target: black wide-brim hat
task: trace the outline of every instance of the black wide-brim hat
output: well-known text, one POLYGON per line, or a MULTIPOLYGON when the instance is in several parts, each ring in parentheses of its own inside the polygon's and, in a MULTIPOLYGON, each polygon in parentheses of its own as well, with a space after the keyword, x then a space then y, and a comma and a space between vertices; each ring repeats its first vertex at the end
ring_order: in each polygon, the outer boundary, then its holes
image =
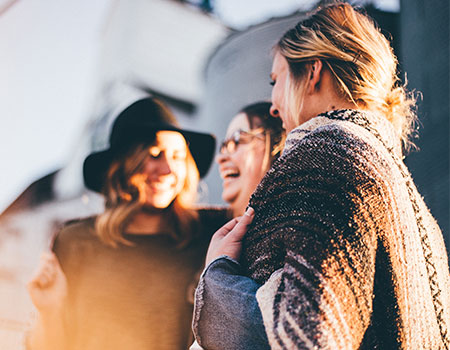
POLYGON ((138 144, 142 144, 151 145, 155 140, 157 131, 176 131, 183 135, 196 164, 201 178, 207 174, 213 160, 216 142, 214 136, 210 134, 197 132, 181 129, 178 125, 175 118, 168 108, 158 101, 153 98, 145 98, 135 102, 130 105, 119 114, 114 122, 109 141, 110 145, 108 149, 90 154, 85 160, 83 166, 83 172, 84 182, 87 188, 97 192, 101 192, 105 181, 107 172, 112 162, 125 154, 138 144))

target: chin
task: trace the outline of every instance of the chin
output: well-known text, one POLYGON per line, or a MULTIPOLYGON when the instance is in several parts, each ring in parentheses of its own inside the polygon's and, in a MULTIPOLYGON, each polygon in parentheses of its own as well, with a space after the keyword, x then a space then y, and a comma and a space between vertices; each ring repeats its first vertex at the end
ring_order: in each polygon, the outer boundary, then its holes
POLYGON ((226 202, 231 205, 237 199, 238 195, 236 194, 230 194, 225 191, 223 191, 222 194, 222 200, 226 202))
POLYGON ((164 209, 170 206, 170 205, 174 200, 175 198, 171 196, 170 197, 162 198, 154 198, 146 203, 146 206, 151 207, 158 209, 164 209))

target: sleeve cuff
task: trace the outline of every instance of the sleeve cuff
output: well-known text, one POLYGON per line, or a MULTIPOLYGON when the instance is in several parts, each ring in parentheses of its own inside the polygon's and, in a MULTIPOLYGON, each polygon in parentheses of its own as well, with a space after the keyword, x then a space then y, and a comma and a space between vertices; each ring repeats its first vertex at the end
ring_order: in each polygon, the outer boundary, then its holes
POLYGON ((227 270, 229 269, 233 272, 240 275, 241 267, 240 263, 236 260, 226 255, 221 255, 212 261, 206 266, 201 275, 200 279, 202 279, 209 269, 213 268, 217 266, 223 268, 227 270))

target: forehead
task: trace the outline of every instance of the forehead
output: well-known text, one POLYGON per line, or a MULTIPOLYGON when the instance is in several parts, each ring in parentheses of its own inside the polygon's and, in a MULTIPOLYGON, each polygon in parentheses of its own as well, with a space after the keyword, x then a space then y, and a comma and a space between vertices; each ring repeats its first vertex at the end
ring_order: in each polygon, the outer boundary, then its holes
POLYGON ((239 130, 250 131, 250 126, 248 120, 248 119, 245 113, 238 113, 232 120, 229 125, 226 133, 227 137, 231 136, 235 131, 239 130))
POLYGON ((185 149, 187 145, 185 139, 181 133, 174 131, 158 131, 156 134, 155 146, 166 149, 185 149))

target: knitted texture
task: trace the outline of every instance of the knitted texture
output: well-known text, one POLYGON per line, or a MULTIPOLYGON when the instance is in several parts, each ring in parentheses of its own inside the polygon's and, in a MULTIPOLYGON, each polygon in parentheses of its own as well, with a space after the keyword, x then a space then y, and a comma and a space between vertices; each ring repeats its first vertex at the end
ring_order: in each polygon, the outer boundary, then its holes
POLYGON ((277 349, 448 349, 450 343, 448 331, 450 324, 450 288, 448 260, 441 231, 420 196, 402 159, 399 140, 389 122, 378 115, 352 110, 339 110, 320 115, 295 129, 288 135, 285 151, 269 171, 251 198, 250 205, 256 210, 253 223, 244 239, 243 263, 248 275, 263 285, 257 295, 271 347, 277 349))
POLYGON ((228 220, 226 210, 211 208, 198 210, 198 230, 189 244, 182 248, 177 247, 177 243, 170 234, 171 225, 164 221, 159 232, 136 234, 123 233, 125 237, 133 246, 120 245, 116 248, 110 247, 101 241, 95 231, 95 218, 77 220, 66 224, 56 237, 53 249, 67 278, 68 286, 68 297, 64 303, 66 332, 66 343, 62 350, 186 350, 192 341, 191 327, 193 291, 198 279, 197 273, 202 267, 211 235, 228 220))

